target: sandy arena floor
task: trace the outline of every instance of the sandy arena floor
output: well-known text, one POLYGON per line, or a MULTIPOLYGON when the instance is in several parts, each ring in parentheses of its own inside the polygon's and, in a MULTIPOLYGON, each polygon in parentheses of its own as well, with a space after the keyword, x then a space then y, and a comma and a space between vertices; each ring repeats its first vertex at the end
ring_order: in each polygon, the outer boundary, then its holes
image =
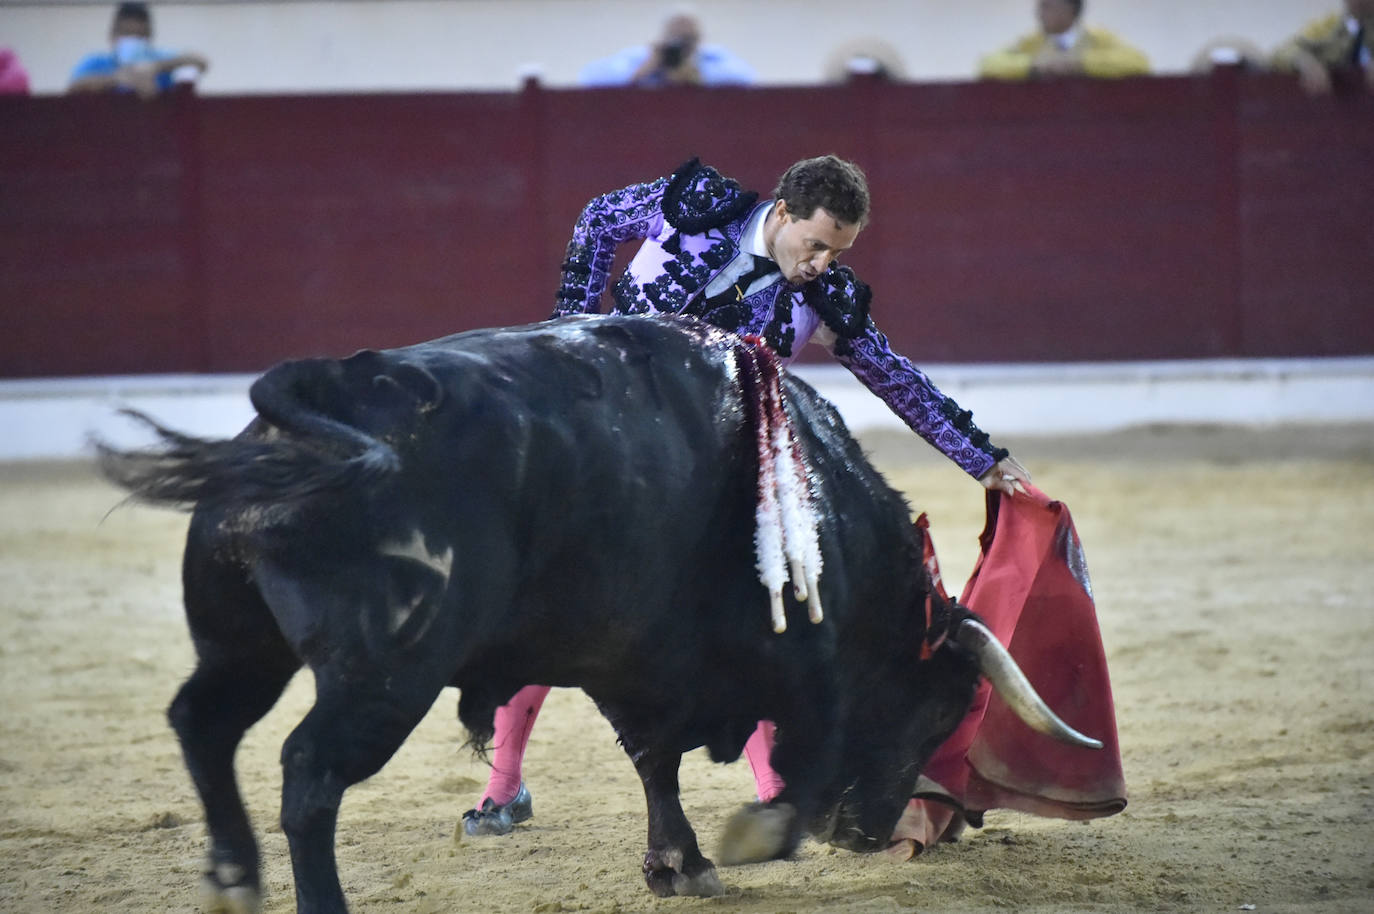
MULTIPOLYGON (((341 877, 355 912, 819 912, 1150 911, 1369 912, 1374 907, 1374 428, 1146 430, 1100 438, 1008 441, 1045 491, 1069 504, 1085 545, 1114 683, 1131 805, 1116 817, 1080 824, 993 811, 983 829, 905 864, 806 844, 795 860, 720 871, 729 893, 711 900, 652 898, 638 875, 646 825, 639 783, 610 730, 579 691, 555 690, 537 726, 526 766, 537 815, 510 838, 455 841, 455 821, 479 794, 486 770, 465 748, 447 691, 390 765, 346 796, 338 838, 341 877)), ((203 842, 202 817, 163 711, 193 659, 180 614, 178 572, 186 516, 134 506, 108 513, 121 497, 82 464, 9 464, 0 472, 0 912, 183 912, 195 909, 203 842)), ((963 582, 972 566, 982 522, 982 491, 914 438, 886 434, 865 439, 877 463, 931 520, 947 582, 963 582)), ((239 772, 263 842, 270 913, 294 910, 289 863, 277 819, 280 743, 312 700, 310 677, 303 674, 239 750, 239 772)), ((683 763, 684 803, 709 855, 726 816, 753 795, 747 764, 715 766, 697 751, 683 763)))

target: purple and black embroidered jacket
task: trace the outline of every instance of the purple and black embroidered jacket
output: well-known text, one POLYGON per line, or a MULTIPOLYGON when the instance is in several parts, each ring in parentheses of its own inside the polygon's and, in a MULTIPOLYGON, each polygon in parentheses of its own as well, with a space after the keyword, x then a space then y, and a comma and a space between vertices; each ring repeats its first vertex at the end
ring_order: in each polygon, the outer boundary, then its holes
POLYGON ((741 234, 759 203, 756 193, 743 191, 736 182, 693 160, 668 177, 614 191, 592 200, 582 212, 568 247, 553 316, 597 311, 618 246, 632 238, 644 241, 613 291, 616 313, 674 312, 694 315, 724 329, 765 338, 786 365, 812 338, 829 347, 833 355, 919 435, 976 478, 1008 454, 972 423, 971 414, 937 389, 910 361, 894 352, 869 315, 870 290, 849 268, 833 263, 825 273, 800 288, 778 281, 730 303, 708 302, 702 290, 739 253, 741 234))

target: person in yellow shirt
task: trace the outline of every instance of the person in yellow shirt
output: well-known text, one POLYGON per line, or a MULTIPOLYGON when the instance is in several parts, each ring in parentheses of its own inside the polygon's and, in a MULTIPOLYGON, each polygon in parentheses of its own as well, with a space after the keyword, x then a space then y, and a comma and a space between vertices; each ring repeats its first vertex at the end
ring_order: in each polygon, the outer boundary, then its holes
POLYGON ((1106 30, 1082 26, 1083 0, 1037 0, 1036 9, 1041 31, 1024 37, 1006 49, 984 56, 979 62, 979 74, 981 78, 1017 80, 1078 76, 1101 78, 1116 78, 1149 74, 1149 61, 1143 53, 1106 30))
POLYGON ((1310 22, 1297 34, 1279 46, 1272 55, 1272 66, 1276 71, 1296 73, 1304 90, 1313 95, 1329 94, 1333 87, 1333 76, 1361 81, 1374 92, 1374 66, 1371 62, 1371 52, 1374 48, 1374 0, 1344 0, 1344 11, 1330 14, 1310 22))

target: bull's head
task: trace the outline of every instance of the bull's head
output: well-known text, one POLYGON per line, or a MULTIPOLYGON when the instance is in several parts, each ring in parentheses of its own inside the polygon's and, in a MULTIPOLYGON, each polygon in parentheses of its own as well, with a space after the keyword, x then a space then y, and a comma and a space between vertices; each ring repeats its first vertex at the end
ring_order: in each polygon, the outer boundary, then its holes
POLYGON ((828 811, 826 822, 813 822, 811 830, 819 838, 853 851, 873 851, 885 847, 928 758, 961 721, 971 702, 978 677, 978 666, 968 651, 948 642, 926 659, 919 657, 920 635, 906 641, 912 648, 893 657, 890 671, 872 671, 863 677, 847 723, 846 742, 838 780, 822 808, 828 811))
POLYGON ((969 708, 980 675, 986 676, 1003 701, 1032 729, 1072 745, 1101 749, 1102 743, 1076 731, 1061 720, 1036 693, 1006 649, 978 618, 957 605, 951 607, 950 636, 926 659, 918 660, 904 677, 884 676, 888 688, 881 694, 871 694, 854 710, 838 793, 822 807, 829 813, 811 824, 813 835, 855 852, 885 849, 927 760, 961 722, 969 708))

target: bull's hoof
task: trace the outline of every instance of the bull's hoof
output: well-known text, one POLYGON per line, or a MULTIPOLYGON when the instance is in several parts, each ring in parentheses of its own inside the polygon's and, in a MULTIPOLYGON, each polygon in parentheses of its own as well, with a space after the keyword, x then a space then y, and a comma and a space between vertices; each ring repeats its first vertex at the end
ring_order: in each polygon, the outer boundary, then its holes
POLYGON ((729 866, 761 862, 786 857, 795 849, 796 839, 794 826, 797 814, 795 807, 786 803, 771 804, 752 804, 739 810, 726 825, 716 856, 722 865, 729 866))
POLYGON ((526 821, 532 817, 532 796, 522 781, 516 796, 506 804, 496 804, 489 798, 484 800, 480 809, 469 809, 463 813, 463 832, 472 837, 508 835, 513 829, 513 825, 526 821))
POLYGON ((659 897, 687 896, 702 897, 711 897, 724 894, 725 890, 716 873, 714 865, 702 857, 702 862, 694 867, 682 865, 679 853, 661 855, 651 851, 645 856, 644 873, 646 884, 652 893, 659 897), (683 869, 676 869, 674 863, 683 869))
POLYGON ((221 863, 206 871, 201 882, 202 910, 207 914, 260 914, 262 907, 261 894, 258 887, 246 880, 246 872, 243 867, 227 863, 221 863))
POLYGON ((694 874, 674 874, 672 882, 674 893, 680 896, 707 897, 717 896, 725 893, 725 889, 718 877, 714 866, 709 864, 704 869, 694 874))

